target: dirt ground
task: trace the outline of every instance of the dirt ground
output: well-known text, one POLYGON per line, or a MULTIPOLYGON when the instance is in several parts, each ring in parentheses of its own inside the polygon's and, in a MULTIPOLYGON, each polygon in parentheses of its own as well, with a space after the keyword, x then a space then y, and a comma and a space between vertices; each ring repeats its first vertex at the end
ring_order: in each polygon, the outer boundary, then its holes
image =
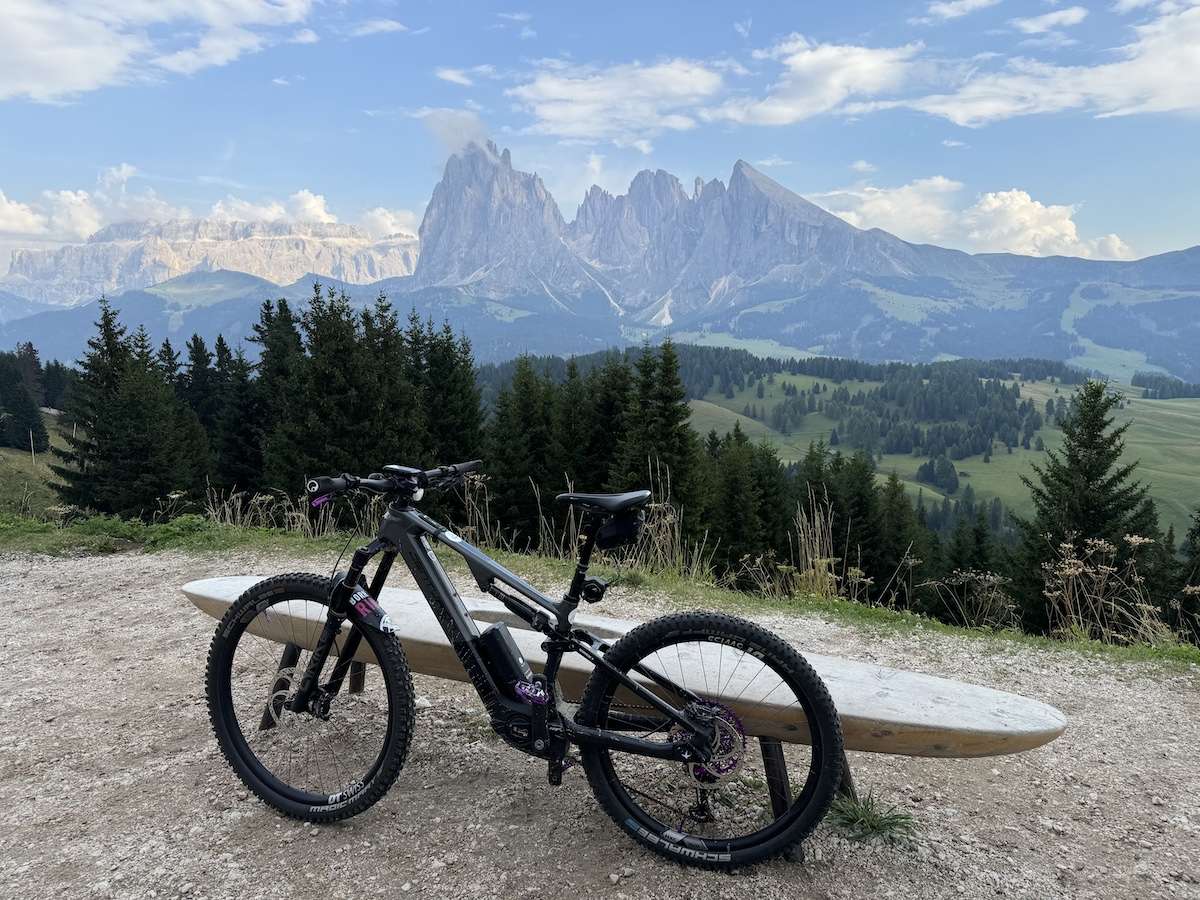
MULTIPOLYGON (((1006 897, 1200 898, 1200 673, 1089 659, 1073 653, 925 634, 878 634, 809 616, 759 616, 759 621, 807 649, 954 677, 1034 696, 1060 707, 1071 721, 1063 738, 1029 754, 980 760, 930 760, 851 754, 859 786, 912 813, 919 829, 915 842, 898 846, 849 842, 824 825, 808 843, 806 863, 776 861, 732 874, 700 872, 659 859, 631 843, 597 808, 577 768, 557 790, 546 784, 545 767, 488 738, 478 699, 465 686, 417 677, 418 726, 407 765, 389 795, 365 815, 320 829, 285 820, 245 792, 217 751, 204 706, 203 665, 214 625, 177 591, 189 579, 220 574, 327 571, 331 561, 240 552, 221 555, 139 554, 61 559, 25 555, 0 557, 0 897, 338 897, 871 898, 1006 897)), ((600 611, 633 617, 661 613, 661 601, 615 593, 600 611)))

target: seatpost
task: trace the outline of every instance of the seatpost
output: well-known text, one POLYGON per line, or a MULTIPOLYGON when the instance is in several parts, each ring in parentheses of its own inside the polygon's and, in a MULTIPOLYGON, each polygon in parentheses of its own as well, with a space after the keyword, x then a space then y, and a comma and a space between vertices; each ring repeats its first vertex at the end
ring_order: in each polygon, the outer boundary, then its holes
POLYGON ((569 607, 568 611, 572 611, 579 605, 583 585, 586 578, 599 527, 599 523, 596 517, 590 514, 585 517, 580 535, 581 544, 576 568, 567 593, 562 602, 569 607))

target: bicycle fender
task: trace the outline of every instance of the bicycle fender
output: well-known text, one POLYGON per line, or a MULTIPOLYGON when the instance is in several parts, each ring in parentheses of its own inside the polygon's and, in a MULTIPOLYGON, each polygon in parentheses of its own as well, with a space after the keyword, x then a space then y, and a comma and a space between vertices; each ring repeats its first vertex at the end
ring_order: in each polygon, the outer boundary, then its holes
POLYGON ((348 605, 349 611, 348 616, 356 626, 368 628, 384 634, 392 635, 396 634, 397 630, 388 614, 369 593, 364 587, 358 586, 350 596, 348 605))

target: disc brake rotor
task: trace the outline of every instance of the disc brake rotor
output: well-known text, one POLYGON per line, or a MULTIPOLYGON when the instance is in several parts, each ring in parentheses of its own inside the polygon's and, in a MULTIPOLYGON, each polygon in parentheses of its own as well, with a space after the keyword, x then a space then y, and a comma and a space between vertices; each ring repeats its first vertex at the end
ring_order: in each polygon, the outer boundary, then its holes
MULTIPOLYGON (((700 716, 714 727, 715 733, 710 759, 704 762, 684 763, 684 769, 700 786, 709 787, 727 780, 738 773, 742 765, 747 741, 744 728, 739 717, 729 707, 714 703, 705 703, 698 708, 688 710, 700 716)), ((689 736, 685 729, 677 725, 672 728, 670 734, 672 741, 686 741, 689 736)))

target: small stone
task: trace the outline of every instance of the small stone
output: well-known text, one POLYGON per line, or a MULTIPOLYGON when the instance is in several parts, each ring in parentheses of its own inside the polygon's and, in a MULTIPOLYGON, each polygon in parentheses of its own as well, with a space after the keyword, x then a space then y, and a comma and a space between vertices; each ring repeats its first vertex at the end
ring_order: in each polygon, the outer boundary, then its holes
POLYGON ((421 710, 431 709, 432 703, 427 697, 421 696, 416 698, 414 705, 416 709, 421 710))
POLYGON ((1164 806, 1165 802, 1162 797, 1156 796, 1152 796, 1151 801, 1152 805, 1157 806, 1164 806))
POLYGON ((400 890, 403 892, 407 892, 411 890, 412 885, 410 881, 406 881, 401 885, 400 890))
POLYGON ((611 883, 615 884, 619 882, 620 878, 620 874, 614 872, 609 874, 609 879, 611 883))

